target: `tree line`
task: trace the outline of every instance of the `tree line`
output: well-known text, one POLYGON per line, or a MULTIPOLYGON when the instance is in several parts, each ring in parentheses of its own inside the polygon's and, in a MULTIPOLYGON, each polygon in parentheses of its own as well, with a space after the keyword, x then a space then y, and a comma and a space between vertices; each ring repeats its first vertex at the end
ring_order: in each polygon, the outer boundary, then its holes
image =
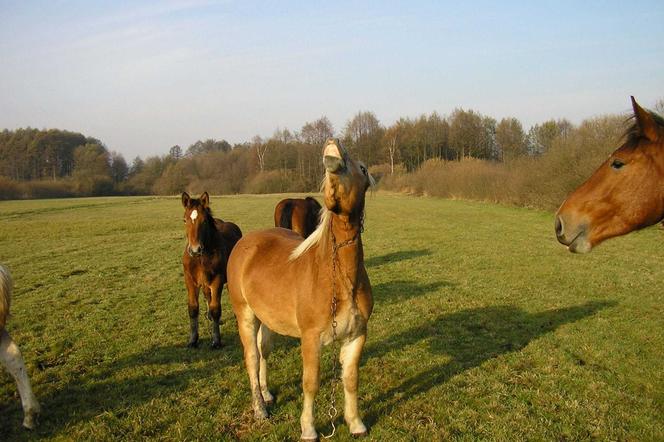
MULTIPOLYGON (((338 133, 327 117, 323 116, 302 126, 299 131, 278 128, 270 138, 255 136, 249 141, 232 145, 225 140, 206 139, 197 141, 184 149, 178 145, 172 146, 165 155, 133 159, 129 165, 120 153, 111 151, 98 139, 78 133, 55 129, 41 130, 30 128, 0 131, 0 198, 156 194, 176 194, 186 189, 196 192, 203 189, 216 194, 289 192, 305 192, 317 190, 322 174, 320 150, 326 138, 338 135, 352 154, 366 163, 377 177, 414 172, 430 161, 459 162, 470 159, 505 165, 523 158, 537 158, 549 151, 553 145, 567 139, 577 128, 565 119, 545 121, 526 130, 517 118, 504 118, 499 121, 473 110, 455 109, 449 116, 442 116, 435 112, 414 118, 401 118, 389 126, 382 125, 374 113, 369 111, 357 112, 338 133)), ((664 107, 662 99, 656 106, 664 107)))

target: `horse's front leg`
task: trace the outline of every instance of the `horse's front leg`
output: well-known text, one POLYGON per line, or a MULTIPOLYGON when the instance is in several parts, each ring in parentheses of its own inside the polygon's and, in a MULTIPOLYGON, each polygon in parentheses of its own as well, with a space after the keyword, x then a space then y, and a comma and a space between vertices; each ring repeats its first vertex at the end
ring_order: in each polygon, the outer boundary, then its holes
POLYGON ((315 427, 314 410, 314 403, 315 397, 319 389, 319 384, 320 380, 319 375, 321 346, 319 333, 310 333, 302 336, 301 344, 301 348, 303 364, 303 391, 304 395, 303 404, 303 410, 301 416, 301 427, 302 431, 301 436, 301 440, 316 440, 318 437, 315 427))
POLYGON ((40 406, 32 391, 26 368, 20 350, 6 331, 2 330, 0 333, 0 359, 14 378, 17 384, 17 388, 20 396, 24 413, 24 417, 23 426, 28 429, 34 429, 36 425, 36 421, 40 411, 40 406))
POLYGON ((199 306, 198 295, 199 288, 197 284, 185 268, 185 281, 188 297, 188 312, 190 320, 190 336, 186 347, 197 347, 199 338, 198 327, 199 306))
POLYGON ((210 325, 212 337, 212 341, 211 348, 216 349, 221 348, 220 328, 221 308, 221 296, 223 288, 223 281, 217 279, 209 287, 210 292, 209 307, 209 318, 211 321, 211 325, 210 325))
POLYGON ((340 362, 342 365, 342 376, 344 387, 344 398, 345 402, 344 411, 344 417, 350 431, 353 436, 360 436, 366 434, 367 430, 360 417, 358 411, 358 386, 359 364, 362 350, 367 336, 363 334, 352 339, 344 343, 341 349, 340 356, 340 362))

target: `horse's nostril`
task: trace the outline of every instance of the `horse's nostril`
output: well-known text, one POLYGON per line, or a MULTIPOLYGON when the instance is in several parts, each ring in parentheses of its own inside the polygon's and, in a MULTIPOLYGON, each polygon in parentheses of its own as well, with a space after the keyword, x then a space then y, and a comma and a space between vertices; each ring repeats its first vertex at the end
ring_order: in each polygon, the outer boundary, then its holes
POLYGON ((560 237, 562 236, 564 232, 563 225, 561 218, 558 216, 556 216, 555 223, 555 231, 557 236, 560 237))

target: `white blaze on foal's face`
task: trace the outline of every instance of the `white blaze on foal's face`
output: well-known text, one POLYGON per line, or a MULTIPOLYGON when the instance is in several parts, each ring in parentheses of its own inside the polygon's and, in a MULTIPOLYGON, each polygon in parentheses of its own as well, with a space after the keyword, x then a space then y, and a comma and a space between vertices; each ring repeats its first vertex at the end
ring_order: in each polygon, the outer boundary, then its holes
POLYGON ((190 215, 191 220, 194 221, 197 219, 198 215, 198 211, 196 209, 192 211, 190 215))

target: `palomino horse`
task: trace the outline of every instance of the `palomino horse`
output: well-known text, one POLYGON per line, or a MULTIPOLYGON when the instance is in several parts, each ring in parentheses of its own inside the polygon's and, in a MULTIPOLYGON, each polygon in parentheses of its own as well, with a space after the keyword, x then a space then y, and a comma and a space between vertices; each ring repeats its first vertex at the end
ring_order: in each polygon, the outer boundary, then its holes
POLYGON ((664 219, 664 119, 654 113, 645 110, 631 97, 634 114, 634 124, 627 130, 625 143, 612 154, 595 172, 592 176, 569 196, 560 207, 555 218, 555 231, 559 242, 567 246, 570 252, 587 253, 604 240, 655 224, 664 219))
POLYGON ((190 336, 187 346, 196 347, 198 343, 198 319, 199 311, 198 290, 202 288, 208 307, 208 319, 211 320, 212 348, 220 348, 221 344, 219 327, 221 314, 220 300, 224 284, 227 280, 226 268, 228 257, 231 251, 242 235, 238 225, 213 217, 209 204, 209 196, 207 192, 203 193, 199 199, 191 198, 185 191, 182 195, 182 203, 185 209, 184 216, 187 243, 182 258, 185 282, 188 294, 188 309, 190 320, 190 336))
POLYGON ((370 282, 364 265, 361 235, 366 191, 372 181, 365 167, 349 157, 348 152, 334 139, 327 139, 323 152, 326 173, 323 186, 325 208, 318 228, 306 240, 292 231, 278 228, 250 233, 240 240, 231 254, 228 266, 228 287, 232 305, 236 316, 251 388, 254 415, 259 420, 267 417, 266 404, 274 401, 267 384, 267 359, 271 349, 271 338, 274 333, 300 338, 303 364, 303 381, 304 399, 301 419, 302 439, 317 439, 313 410, 314 400, 319 388, 319 369, 322 346, 338 339, 341 343, 340 359, 345 397, 344 417, 353 435, 366 434, 366 428, 358 413, 357 398, 359 361, 366 338, 367 325, 373 306, 370 282))
POLYGON ((319 222, 319 214, 321 210, 321 206, 316 199, 309 196, 303 199, 296 199, 290 198, 281 200, 275 208, 274 218, 275 222, 275 227, 281 227, 292 230, 300 234, 303 238, 307 238, 316 228, 319 222))
POLYGON ((9 271, 4 266, 0 264, 0 359, 10 373, 15 379, 22 404, 24 415, 23 426, 28 429, 34 429, 40 410, 40 406, 32 391, 26 368, 20 351, 18 347, 5 329, 6 321, 9 315, 12 287, 12 280, 9 271))

